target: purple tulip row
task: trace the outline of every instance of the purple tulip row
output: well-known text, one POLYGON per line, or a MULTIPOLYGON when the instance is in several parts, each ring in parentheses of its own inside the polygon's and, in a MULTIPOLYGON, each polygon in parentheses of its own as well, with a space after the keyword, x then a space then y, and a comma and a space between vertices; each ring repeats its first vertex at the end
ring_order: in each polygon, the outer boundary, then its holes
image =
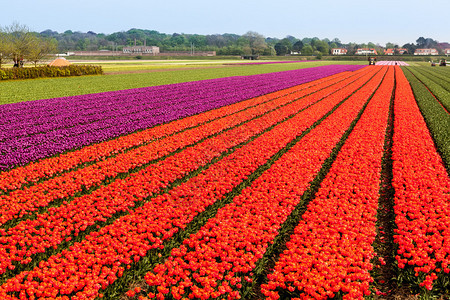
POLYGON ((32 161, 91 144, 178 119, 300 84, 345 71, 355 71, 363 66, 339 65, 312 68, 256 75, 231 77, 135 89, 33 101, 10 104, 0 106, 0 171, 9 169, 17 165, 22 165, 32 161))
POLYGON ((267 64, 271 64, 288 63, 294 63, 307 62, 311 62, 311 60, 301 60, 299 61, 277 61, 271 62, 273 61, 253 62, 233 63, 228 63, 224 65, 254 65, 267 64))

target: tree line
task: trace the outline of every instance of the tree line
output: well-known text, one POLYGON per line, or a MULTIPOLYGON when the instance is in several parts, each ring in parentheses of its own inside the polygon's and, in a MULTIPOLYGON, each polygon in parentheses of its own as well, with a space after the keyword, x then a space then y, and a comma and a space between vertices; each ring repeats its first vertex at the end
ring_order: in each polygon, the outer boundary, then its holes
MULTIPOLYGON (((161 52, 178 51, 216 51, 216 55, 291 55, 300 54, 306 56, 314 55, 319 58, 323 55, 329 55, 332 48, 342 47, 347 49, 347 55, 353 55, 360 48, 372 48, 382 53, 383 46, 371 42, 364 44, 350 43, 344 44, 337 37, 331 40, 314 37, 297 38, 289 35, 282 39, 266 37, 256 32, 250 31, 242 35, 232 34, 215 34, 209 35, 174 33, 167 34, 152 30, 134 29, 108 34, 96 33, 92 31, 85 33, 68 30, 62 33, 50 30, 39 32, 32 32, 25 25, 15 24, 0 29, 0 67, 3 62, 13 60, 15 66, 19 66, 24 60, 36 63, 50 53, 61 53, 73 51, 96 51, 103 50, 122 51, 124 46, 139 45, 159 46, 161 52)), ((425 48, 436 47, 438 42, 430 38, 421 37, 414 43, 409 43, 402 46, 392 43, 387 43, 385 48, 406 48, 409 54, 413 54, 416 48, 425 48)))
MULTIPOLYGON (((189 51, 193 49, 201 51, 216 51, 217 55, 241 55, 248 54, 271 55, 285 55, 299 52, 303 55, 329 55, 332 48, 345 47, 350 55, 354 54, 358 48, 373 48, 379 50, 384 49, 381 45, 370 42, 366 43, 342 43, 337 37, 331 40, 327 38, 321 39, 314 37, 297 38, 289 35, 283 39, 266 37, 256 32, 250 31, 242 35, 228 33, 207 35, 178 33, 166 34, 153 30, 131 29, 127 31, 116 32, 108 35, 89 31, 85 33, 68 30, 62 33, 50 30, 40 32, 41 36, 53 39, 58 42, 58 49, 61 53, 71 51, 83 51, 116 50, 121 51, 124 46, 141 45, 145 44, 159 47, 161 52, 176 51, 189 51)), ((387 43, 385 48, 406 48, 409 53, 414 53, 415 49, 435 47, 438 42, 430 38, 421 37, 414 43, 410 43, 400 46, 394 43, 387 43)))

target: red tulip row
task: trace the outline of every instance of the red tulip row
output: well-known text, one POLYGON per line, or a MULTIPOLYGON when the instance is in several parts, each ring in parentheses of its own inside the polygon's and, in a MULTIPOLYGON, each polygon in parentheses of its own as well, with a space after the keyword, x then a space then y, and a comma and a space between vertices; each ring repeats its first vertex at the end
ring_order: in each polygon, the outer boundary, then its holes
MULTIPOLYGON (((153 199, 129 214, 118 219, 114 223, 88 235, 82 242, 76 243, 68 249, 41 262, 31 271, 25 271, 10 279, 0 287, 0 298, 5 299, 16 299, 15 293, 40 297, 55 297, 59 295, 70 295, 72 299, 92 299, 99 295, 99 291, 115 281, 133 261, 139 261, 151 249, 164 248, 163 243, 192 221, 195 216, 204 211, 211 205, 222 199, 235 187, 240 184, 258 168, 296 137, 323 116, 337 104, 352 93, 371 77, 375 71, 360 74, 360 79, 277 126, 215 163, 195 177, 171 190, 168 194, 163 194, 153 199)), ((122 186, 122 197, 141 197, 149 183, 141 189, 140 185, 122 186)), ((327 92, 320 91, 313 95, 327 92)), ((179 165, 184 162, 178 160, 179 165)))
MULTIPOLYGON (((265 95, 233 104, 217 109, 185 118, 115 139, 97 144, 92 145, 54 157, 31 163, 26 166, 16 168, 7 172, 0 173, 0 192, 20 188, 22 185, 40 180, 40 179, 50 177, 63 171, 69 170, 81 164, 101 160, 108 156, 124 151, 129 148, 133 147, 159 139, 184 130, 227 115, 233 114, 252 106, 267 102, 290 93, 299 91, 299 87, 293 87, 287 89, 265 95)), ((306 91, 309 88, 320 83, 355 74, 352 72, 344 72, 321 79, 306 83, 300 86, 302 90, 306 91)))
MULTIPOLYGON (((281 105, 285 105, 305 95, 327 87, 331 92, 339 88, 335 83, 345 84, 354 79, 348 75, 343 78, 335 76, 335 78, 306 84, 307 89, 302 85, 298 87, 298 91, 291 89, 270 95, 276 99, 222 118, 217 119, 213 121, 180 133, 153 142, 98 162, 92 165, 74 170, 35 185, 14 191, 7 195, 0 195, 0 208, 2 212, 0 219, 0 226, 13 219, 33 212, 57 199, 73 196, 84 189, 89 189, 98 185, 108 178, 113 178, 119 174, 128 172, 133 169, 143 165, 179 149, 195 143, 209 136, 270 111, 281 105)), ((142 133, 132 134, 135 138, 134 145, 142 143, 142 133)), ((321 99, 313 96, 312 100, 321 99)), ((127 142, 132 142, 131 137, 127 142)))
MULTIPOLYGON (((84 189, 89 189, 98 185, 108 178, 113 178, 119 174, 128 172, 133 169, 170 153, 171 152, 197 142, 206 137, 256 117, 280 106, 291 102, 306 95, 328 87, 330 93, 338 89, 336 83, 346 84, 352 80, 354 75, 349 74, 343 77, 335 76, 331 79, 325 79, 299 86, 298 91, 290 89, 271 94, 276 99, 216 120, 166 138, 160 139, 132 150, 98 162, 84 168, 77 169, 24 189, 13 191, 8 195, 0 195, 0 208, 3 212, 0 218, 0 225, 15 218, 31 213, 41 207, 45 207, 54 200, 72 196, 84 189)), ((134 145, 142 143, 142 133, 132 134, 135 138, 134 145)), ((310 99, 321 99, 316 96, 310 99)), ((131 137, 127 142, 132 142, 131 137)))
POLYGON ((267 248, 274 240, 281 226, 294 209, 301 202, 301 197, 319 172, 324 161, 330 156, 331 152, 381 81, 385 72, 383 69, 319 125, 310 132, 276 162, 228 205, 219 210, 216 216, 208 221, 199 231, 183 242, 182 246, 172 250, 172 254, 166 262, 155 267, 153 272, 149 272, 145 277, 147 285, 154 287, 154 291, 148 296, 162 298, 170 292, 174 299, 191 298, 201 299, 223 297, 230 299, 238 299, 242 296, 238 293, 245 281, 251 282, 254 268, 258 260, 262 258, 267 248))
POLYGON ((52 176, 60 172, 71 169, 81 164, 105 159, 105 157, 124 151, 129 148, 137 146, 175 134, 192 127, 197 126, 206 122, 238 112, 249 107, 273 100, 286 92, 280 91, 275 93, 248 100, 196 115, 158 126, 139 132, 124 136, 108 141, 84 147, 80 149, 55 157, 40 160, 23 167, 19 167, 8 172, 0 173, 0 190, 8 190, 20 188, 24 184, 40 180, 40 179, 52 176))
MULTIPOLYGON (((128 135, 119 137, 119 138, 84 147, 80 149, 36 162, 5 172, 0 173, 0 191, 5 191, 19 188, 25 184, 37 181, 41 179, 53 176, 63 171, 69 170, 83 163, 99 161, 106 157, 126 150, 126 149, 166 137, 184 130, 240 111, 256 105, 270 101, 293 92, 299 92, 298 86, 287 89, 240 102, 207 112, 185 118, 128 135)), ((340 77, 348 74, 339 73, 333 76, 301 85, 301 89, 306 89, 317 84, 317 83, 340 77)))
POLYGON ((370 295, 369 285, 373 280, 369 272, 372 268, 371 259, 376 255, 372 247, 376 234, 376 218, 378 203, 382 157, 390 103, 394 86, 394 67, 389 67, 389 71, 340 151, 329 172, 323 181, 315 197, 310 203, 287 245, 287 249, 281 254, 272 274, 267 275, 269 282, 261 286, 262 292, 270 299, 279 299, 283 296, 320 299, 333 298, 339 292, 344 294, 344 299, 363 299, 364 295, 370 295))
MULTIPOLYGON (((36 219, 24 221, 6 231, 0 231, 0 255, 3 259, 0 263, 0 274, 4 273, 8 268, 13 268, 13 261, 20 261, 23 265, 31 262, 30 256, 39 253, 43 253, 49 248, 57 246, 65 240, 69 240, 75 235, 98 222, 102 222, 116 213, 133 207, 135 202, 156 193, 170 183, 205 164, 225 151, 245 141, 250 137, 256 135, 316 101, 325 94, 320 93, 306 98, 301 101, 296 101, 242 125, 204 141, 179 153, 169 157, 165 160, 149 166, 139 172, 124 179, 120 179, 89 194, 76 198, 69 203, 64 203, 61 207, 50 208, 48 213, 38 215, 36 219), (139 197, 123 197, 123 188, 132 186, 143 187, 139 190, 135 189, 133 193, 139 193, 139 197), (143 183, 143 180, 151 185, 143 183)), ((277 100, 278 105, 292 102, 297 93, 291 93, 277 100)), ((214 128, 210 129, 210 123, 198 128, 203 129, 198 135, 209 135, 214 128)), ((265 104, 258 107, 262 113, 267 112, 266 105, 273 109, 272 105, 265 104)), ((157 143, 153 143, 152 149, 158 154, 164 150, 155 148, 157 143)), ((231 125, 223 119, 225 126, 231 125)), ((189 137, 185 137, 184 141, 189 141, 189 137)))
POLYGON ((425 122, 417 105, 409 84, 403 73, 398 70, 396 78, 397 84, 394 111, 395 116, 392 154, 393 164, 393 177, 392 184, 395 190, 395 202, 394 209, 396 216, 395 221, 397 228, 394 235, 394 240, 398 246, 396 259, 400 268, 413 268, 415 275, 420 277, 420 284, 431 291, 434 281, 439 275, 446 276, 450 271, 450 179, 430 135, 425 122))

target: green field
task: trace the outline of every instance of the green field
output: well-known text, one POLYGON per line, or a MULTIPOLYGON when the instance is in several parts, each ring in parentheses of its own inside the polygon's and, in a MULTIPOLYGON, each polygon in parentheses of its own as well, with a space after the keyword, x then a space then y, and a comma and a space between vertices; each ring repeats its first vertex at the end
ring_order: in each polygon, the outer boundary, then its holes
POLYGON ((212 61, 163 61, 157 62, 153 61, 123 62, 93 62, 93 64, 101 65, 105 71, 105 76, 94 76, 38 79, 10 81, 0 81, 0 105, 3 104, 34 100, 102 92, 184 82, 234 76, 241 76, 275 72, 335 64, 366 64, 366 62, 338 62, 327 61, 292 63, 251 65, 223 65, 232 61, 212 61))

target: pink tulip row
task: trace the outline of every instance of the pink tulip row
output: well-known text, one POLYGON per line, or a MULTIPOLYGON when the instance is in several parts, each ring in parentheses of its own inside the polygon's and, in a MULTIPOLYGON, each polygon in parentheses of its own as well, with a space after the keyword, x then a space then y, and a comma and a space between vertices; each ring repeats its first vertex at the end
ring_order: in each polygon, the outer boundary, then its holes
POLYGON ((409 66, 409 64, 403 61, 380 61, 376 62, 376 65, 388 65, 392 66, 396 65, 401 66, 409 66))

